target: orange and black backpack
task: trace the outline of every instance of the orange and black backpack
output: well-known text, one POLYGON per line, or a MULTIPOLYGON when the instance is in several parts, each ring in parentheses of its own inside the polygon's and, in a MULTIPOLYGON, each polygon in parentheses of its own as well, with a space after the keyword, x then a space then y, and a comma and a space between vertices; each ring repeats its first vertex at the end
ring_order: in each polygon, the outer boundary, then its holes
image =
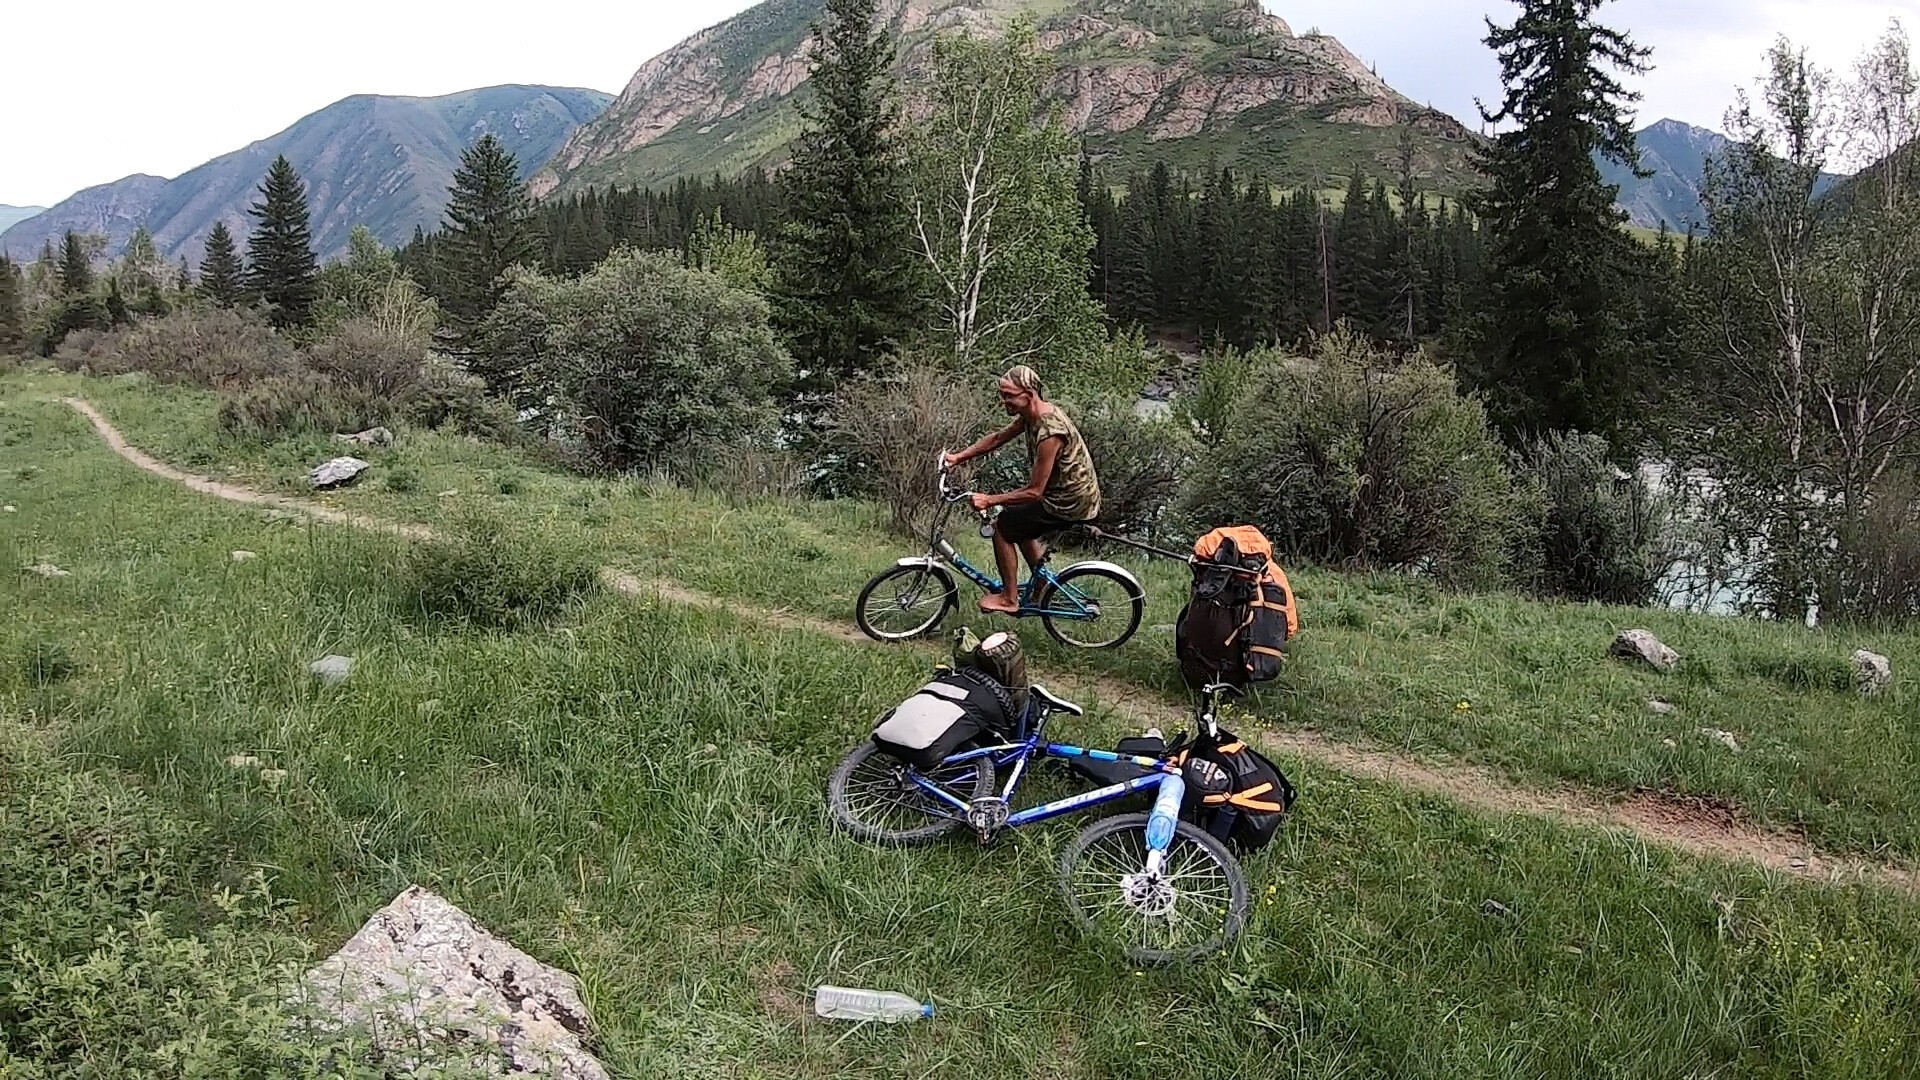
POLYGON ((1195 542, 1191 596, 1176 619, 1176 651, 1185 682, 1195 690, 1217 679, 1240 687, 1277 678, 1280 672, 1287 645, 1299 628, 1295 599, 1285 573, 1274 560, 1272 544, 1253 526, 1230 526, 1209 531, 1195 542))

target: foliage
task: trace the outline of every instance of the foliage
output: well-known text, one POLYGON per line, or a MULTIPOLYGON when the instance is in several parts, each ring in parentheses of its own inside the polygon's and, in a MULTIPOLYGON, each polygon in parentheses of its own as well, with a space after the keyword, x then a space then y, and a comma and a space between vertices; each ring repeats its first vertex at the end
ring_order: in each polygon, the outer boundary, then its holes
POLYGON ((598 577, 595 565, 585 553, 555 542, 547 533, 524 522, 509 523, 474 510, 459 517, 448 537, 422 542, 408 550, 405 580, 411 608, 428 618, 458 621, 493 629, 517 629, 549 621, 561 613, 568 604, 593 588, 598 577))
POLYGON ((986 398, 974 381, 955 374, 947 365, 924 357, 909 357, 889 374, 868 376, 847 386, 836 397, 826 423, 829 446, 843 458, 845 472, 856 491, 880 499, 889 510, 894 531, 911 536, 924 527, 923 515, 936 506, 937 453, 961 449, 976 439, 988 417, 986 398))
POLYGON ((686 262, 691 267, 715 273, 734 287, 765 294, 772 282, 771 270, 764 250, 752 232, 735 229, 726 223, 720 210, 716 209, 710 217, 699 220, 687 241, 686 262))
POLYGON ((1233 411, 1256 374, 1256 357, 1272 358, 1272 354, 1251 354, 1230 349, 1203 355, 1193 384, 1174 399, 1173 415, 1182 422, 1202 447, 1215 447, 1224 435, 1233 411))
POLYGON ((65 645, 58 641, 46 638, 35 638, 23 644, 14 665, 27 686, 43 689, 70 678, 80 669, 65 645))
POLYGON ((1648 604, 1677 559, 1677 550, 1671 528, 1674 512, 1668 501, 1654 494, 1642 476, 1620 473, 1611 458, 1611 449, 1601 437, 1574 433, 1552 433, 1531 442, 1520 456, 1517 472, 1540 487, 1542 498, 1539 541, 1540 573, 1536 587, 1549 595, 1635 606, 1648 604))
POLYGON ((25 1080, 72 1076, 137 1076, 158 1078, 334 1077, 370 1080, 384 1075, 362 1031, 328 1031, 307 1023, 293 988, 299 965, 311 956, 284 907, 257 876, 236 891, 215 887, 211 906, 202 899, 217 875, 218 851, 208 836, 174 810, 108 773, 67 771, 48 749, 15 727, 0 731, 0 881, 0 942, 0 1074, 25 1080))
POLYGON ((429 339, 424 328, 395 327, 368 316, 355 316, 338 325, 334 330, 311 343, 303 353, 308 369, 368 399, 400 402, 408 400, 422 383, 428 359, 429 339))
MULTIPOLYGON (((488 133, 464 150, 451 187, 444 230, 437 245, 434 280, 455 348, 466 352, 480 326, 496 308, 509 285, 504 275, 513 266, 534 264, 539 242, 526 185, 519 177, 518 162, 497 137, 488 133)), ((504 372, 494 371, 480 356, 475 369, 497 393, 511 393, 515 388, 504 372)))
POLYGON ((556 280, 534 271, 515 271, 497 310, 482 327, 480 350, 487 367, 500 381, 523 388, 522 404, 538 405, 547 428, 579 444, 596 467, 623 471, 647 465, 699 436, 741 439, 765 430, 773 418, 773 392, 787 377, 789 361, 772 331, 765 299, 736 288, 714 274, 684 267, 677 259, 654 253, 620 252, 577 280, 556 280))
POLYGON ((372 323, 379 331, 399 338, 429 340, 439 321, 438 307, 401 268, 395 254, 381 246, 367 227, 357 225, 350 235, 348 258, 323 267, 318 277, 315 328, 322 332, 335 330, 351 319, 372 323))
POLYGON ((298 361, 290 345, 270 328, 261 316, 244 310, 216 308, 202 309, 187 308, 110 333, 77 336, 55 353, 54 362, 65 370, 104 375, 141 371, 160 381, 219 389, 243 387, 293 370, 298 361))
POLYGON ((1623 166, 1639 166, 1628 106, 1639 97, 1622 86, 1616 73, 1643 73, 1649 53, 1625 34, 1597 23, 1593 14, 1606 0, 1524 0, 1512 26, 1491 26, 1486 42, 1498 55, 1506 94, 1498 110, 1481 112, 1487 123, 1513 124, 1474 157, 1490 184, 1476 206, 1487 232, 1489 297, 1480 325, 1471 385, 1486 392, 1498 424, 1510 434, 1582 429, 1612 438, 1625 427, 1636 390, 1639 353, 1633 340, 1629 265, 1635 241, 1621 228, 1626 216, 1614 206, 1616 190, 1602 183, 1594 153, 1623 166))
POLYGON ((232 437, 263 443, 275 442, 292 436, 360 431, 391 420, 396 403, 375 397, 316 372, 301 370, 252 383, 223 401, 218 412, 219 428, 232 437))
POLYGON ((810 31, 812 45, 811 98, 802 108, 802 130, 781 185, 787 219, 775 246, 774 291, 781 330, 801 375, 791 403, 804 430, 810 427, 840 383, 875 369, 910 330, 917 308, 906 221, 900 205, 904 159, 897 143, 900 112, 892 73, 896 46, 892 31, 878 20, 876 0, 828 0, 810 31))
POLYGON ((258 222, 248 240, 246 283, 248 291, 264 303, 275 328, 303 327, 309 322, 316 292, 317 262, 312 246, 308 197, 299 175, 284 155, 277 156, 259 190, 262 200, 251 205, 248 212, 258 222))
POLYGON ((25 283, 20 268, 9 258, 0 254, 0 356, 18 352, 25 345, 26 335, 25 283))
POLYGON ((483 438, 510 445, 522 440, 523 433, 512 405, 487 393, 485 383, 443 357, 430 355, 409 398, 408 413, 413 422, 429 429, 450 429, 466 435, 483 438))
POLYGON ((981 370, 1026 362, 1041 370, 1063 370, 1098 347, 1099 311, 1086 290, 1087 268, 1095 237, 1077 202, 1073 147, 1057 113, 1041 114, 1041 93, 1050 72, 1028 25, 1017 20, 1004 36, 987 41, 964 35, 936 38, 925 117, 912 128, 908 194, 915 249, 931 278, 936 330, 941 344, 961 367, 981 370))
POLYGON ((1194 459, 1196 447, 1190 435, 1174 420, 1144 418, 1136 410, 1136 396, 1117 394, 1096 396, 1084 404, 1063 405, 1085 439, 1095 466, 1101 492, 1100 528, 1146 540, 1161 536, 1169 531, 1168 512, 1194 459))
POLYGON ((1887 474, 1876 483, 1864 513, 1843 522, 1836 529, 1834 551, 1817 586, 1823 620, 1868 625, 1895 625, 1920 620, 1920 476, 1904 470, 1887 474))
POLYGON ((225 222, 216 221, 204 244, 198 288, 199 293, 220 307, 234 307, 243 302, 245 270, 236 249, 234 239, 225 222))
MULTIPOLYGON (((1784 40, 1771 49, 1758 102, 1744 96, 1728 118, 1735 145, 1709 173, 1705 196, 1712 233, 1689 274, 1692 365, 1680 374, 1670 421, 1682 434, 1681 447, 1703 460, 1725 487, 1728 512, 1744 527, 1728 535, 1737 544, 1757 536, 1763 609, 1781 619, 1804 618, 1823 581, 1856 579, 1879 571, 1842 565, 1877 518, 1899 520, 1905 508, 1874 506, 1882 482, 1920 466, 1920 186, 1905 148, 1920 138, 1920 101, 1908 42, 1896 28, 1876 42, 1847 81, 1838 83, 1784 40), (1850 151, 1883 162, 1830 198, 1816 193, 1830 156, 1850 151)), ((1845 586, 1822 609, 1823 617, 1846 617, 1840 605, 1859 593, 1845 586)))
POLYGON ((1216 444, 1189 477, 1185 506, 1197 529, 1246 522, 1262 527, 1289 556, 1356 569, 1414 570, 1459 587, 1496 587, 1507 572, 1519 508, 1498 441, 1489 429, 1479 403, 1460 394, 1450 374, 1419 354, 1397 364, 1344 327, 1320 339, 1310 358, 1258 357, 1256 371, 1216 444))

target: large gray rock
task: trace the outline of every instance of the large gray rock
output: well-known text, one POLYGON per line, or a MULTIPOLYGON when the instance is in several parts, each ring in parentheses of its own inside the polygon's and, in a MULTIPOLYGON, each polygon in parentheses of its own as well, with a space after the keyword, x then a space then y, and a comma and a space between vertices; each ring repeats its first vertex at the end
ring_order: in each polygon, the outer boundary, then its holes
POLYGON ((1852 656, 1857 689, 1862 696, 1877 696, 1890 685, 1892 678, 1891 664, 1888 657, 1860 648, 1852 656))
POLYGON ((308 972, 304 980, 310 1003, 338 1021, 369 1026, 397 1040, 394 1045, 426 1048, 426 1054, 454 1054, 499 1076, 536 1076, 570 1080, 604 1080, 607 1071, 583 1044, 592 1025, 575 976, 539 962, 488 932, 459 908, 418 886, 411 886, 378 912, 335 954, 308 972))
POLYGON ((356 433, 335 435, 335 439, 344 442, 370 446, 389 447, 394 444, 394 434, 382 425, 356 433))
POLYGON ((1629 629, 1620 633, 1608 651, 1614 657, 1642 662, 1660 671, 1671 671, 1681 659, 1676 652, 1663 643, 1649 631, 1642 629, 1629 629))
POLYGON ((352 482, 363 472, 371 467, 370 463, 354 457, 340 457, 331 460, 315 468, 310 474, 310 479, 314 487, 320 489, 333 487, 352 482))
POLYGON ((343 681, 350 675, 354 665, 353 658, 335 654, 331 654, 310 664, 309 669, 313 675, 330 684, 343 681))

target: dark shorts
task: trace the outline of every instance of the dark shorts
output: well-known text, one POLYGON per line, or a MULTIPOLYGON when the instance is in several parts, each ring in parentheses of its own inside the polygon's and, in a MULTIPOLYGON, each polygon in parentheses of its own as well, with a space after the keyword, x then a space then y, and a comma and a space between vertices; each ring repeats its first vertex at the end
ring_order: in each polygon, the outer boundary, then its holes
POLYGON ((997 528, 1002 536, 1016 544, 1047 537, 1060 532, 1090 523, 1086 521, 1067 519, 1054 514, 1039 503, 1030 503, 1005 508, 997 519, 997 528))

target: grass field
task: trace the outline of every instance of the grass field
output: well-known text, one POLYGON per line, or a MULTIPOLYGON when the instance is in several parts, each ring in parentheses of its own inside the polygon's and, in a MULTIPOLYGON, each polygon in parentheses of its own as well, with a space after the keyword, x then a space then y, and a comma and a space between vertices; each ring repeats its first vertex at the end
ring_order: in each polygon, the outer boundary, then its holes
MULTIPOLYGON (((1434 760, 1476 763, 1535 786, 1574 784, 1607 793, 1658 792, 1682 801, 1706 800, 1765 826, 1803 834, 1822 847, 1908 859, 1920 853, 1920 732, 1911 720, 1914 692, 1898 679, 1889 695, 1864 701, 1852 693, 1848 655, 1862 645, 1892 657, 1897 672, 1920 666, 1920 639, 1908 633, 1830 633, 1674 613, 1452 595, 1405 578, 1348 576, 1296 568, 1304 628, 1288 678, 1263 690, 1255 707, 1281 726, 1312 729, 1434 760), (1619 629, 1650 627, 1687 659, 1678 673, 1664 676, 1605 659, 1605 648, 1619 629), (1731 731, 1741 749, 1731 752, 1706 731, 1731 731), (1646 704, 1657 695, 1675 704, 1675 713, 1655 713, 1646 704)), ((472 506, 577 532, 602 560, 760 607, 787 607, 851 624, 852 601, 864 580, 911 546, 879 532, 880 515, 864 505, 732 500, 643 481, 589 481, 545 471, 505 449, 454 438, 411 434, 398 449, 373 454, 377 467, 364 484, 323 502, 403 520, 442 522, 472 506)), ((48 394, 85 393, 136 443, 164 459, 223 478, 297 494, 305 469, 339 449, 319 439, 264 448, 220 440, 209 394, 155 389, 136 380, 104 381, 37 373, 0 382, 17 402, 48 394)), ((1119 651, 1091 655, 1054 646, 1035 623, 1018 624, 1042 671, 1124 679, 1182 701, 1170 657, 1171 624, 1184 590, 1183 567, 1121 555, 1150 585, 1142 633, 1119 651)), ((49 424, 64 406, 40 405, 49 424)), ((962 545, 985 563, 978 539, 962 545)))
MULTIPOLYGON (((249 457, 207 435, 204 400, 29 374, 0 384, 0 550, 16 565, 55 562, 70 578, 1 577, 11 618, 0 624, 0 713, 51 738, 75 768, 108 769, 214 831, 236 868, 266 868, 326 949, 410 881, 436 889, 533 954, 581 974, 602 1033, 602 1055, 620 1076, 1902 1076, 1916 1070, 1920 932, 1911 902, 1877 889, 1812 887, 1524 817, 1482 815, 1287 759, 1304 799, 1279 841, 1247 865, 1259 902, 1243 948, 1196 969, 1138 974, 1073 933, 1051 881, 1053 858, 1076 825, 1043 826, 985 852, 965 843, 908 853, 870 850, 828 829, 819 790, 834 761, 924 675, 924 656, 773 628, 746 617, 593 593, 548 626, 507 635, 426 622, 410 609, 400 540, 285 521, 194 495, 119 461, 76 414, 35 395, 82 388, 152 451, 245 479, 285 482, 319 447, 291 447, 249 457), (899 988, 936 1001, 940 1016, 902 1029, 852 1029, 811 1019, 807 993, 820 981, 899 988), (356 657, 354 677, 331 689, 307 676, 306 663, 331 651, 356 657), (64 680, 34 679, 28 660, 55 651, 73 664, 64 680), (224 763, 250 753, 284 780, 224 763)), ((1626 784, 1643 771, 1724 786, 1763 807, 1818 806, 1818 776, 1881 795, 1881 805, 1814 817, 1838 839, 1905 844, 1896 705, 1857 706, 1838 691, 1790 689, 1780 657, 1823 672, 1842 644, 1674 616, 1652 620, 1703 672, 1664 683, 1592 661, 1619 613, 1440 597, 1411 587, 1302 574, 1311 627, 1291 692, 1268 695, 1277 721, 1504 764, 1521 776, 1626 784), (1753 750, 1718 758, 1692 728, 1737 719, 1753 750), (1681 721, 1652 717, 1639 703, 1654 688, 1682 704, 1681 721)), ((662 488, 569 481, 476 445, 409 436, 397 453, 419 482, 404 493, 371 482, 331 501, 430 520, 465 500, 539 524, 561 544, 759 602, 838 612, 884 548, 859 510, 740 505, 662 488)), ((1077 661, 1085 670, 1155 680, 1166 643, 1151 635, 1115 658, 1077 661)), ((1125 733, 1098 708, 1078 734, 1095 741, 1125 733)), ((1168 617, 1168 578, 1158 577, 1150 624, 1168 617)), ((1069 660, 1037 647, 1044 673, 1069 660)))

